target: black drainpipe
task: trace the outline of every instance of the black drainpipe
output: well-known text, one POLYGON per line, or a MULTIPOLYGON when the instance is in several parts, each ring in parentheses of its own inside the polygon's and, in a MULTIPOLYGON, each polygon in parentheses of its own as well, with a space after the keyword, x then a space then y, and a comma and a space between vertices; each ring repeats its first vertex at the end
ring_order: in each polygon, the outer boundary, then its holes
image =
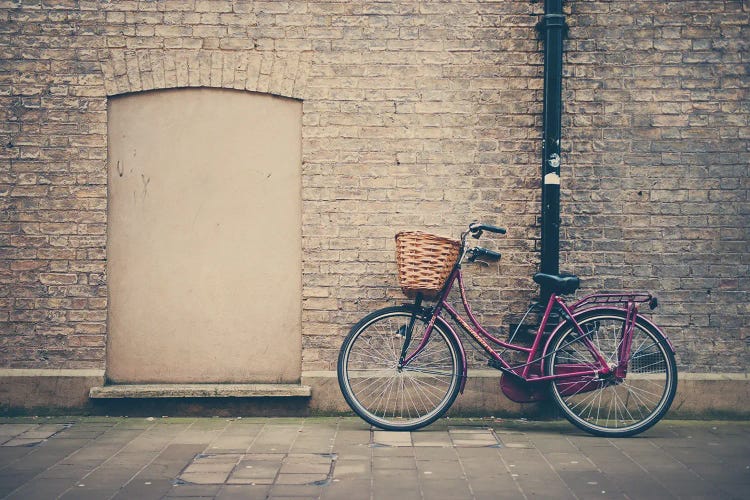
MULTIPOLYGON (((561 136, 563 40, 566 34, 567 28, 562 8, 563 0, 545 0, 545 12, 537 26, 544 42, 544 86, 543 109, 542 190, 541 231, 541 256, 540 271, 544 273, 559 274, 560 187, 560 140, 561 136)), ((542 290, 542 296, 546 296, 548 291, 542 290)))

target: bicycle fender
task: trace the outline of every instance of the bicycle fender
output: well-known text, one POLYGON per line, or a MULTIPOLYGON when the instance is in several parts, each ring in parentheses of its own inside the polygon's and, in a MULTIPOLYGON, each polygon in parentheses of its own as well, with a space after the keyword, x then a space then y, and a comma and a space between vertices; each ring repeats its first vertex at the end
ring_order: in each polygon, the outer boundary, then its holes
POLYGON ((642 320, 650 326, 654 328, 664 339, 672 352, 672 354, 676 354, 676 350, 675 350, 674 346, 668 337, 663 331, 662 329, 655 324, 649 319, 639 314, 638 313, 636 320, 642 320))
POLYGON ((436 320, 441 322, 441 328, 446 328, 454 338, 458 346, 461 357, 462 367, 462 378, 460 388, 460 394, 463 394, 465 387, 467 379, 467 375, 468 365, 466 353, 463 345, 458 335, 454 329, 445 321, 441 318, 439 316, 436 320))

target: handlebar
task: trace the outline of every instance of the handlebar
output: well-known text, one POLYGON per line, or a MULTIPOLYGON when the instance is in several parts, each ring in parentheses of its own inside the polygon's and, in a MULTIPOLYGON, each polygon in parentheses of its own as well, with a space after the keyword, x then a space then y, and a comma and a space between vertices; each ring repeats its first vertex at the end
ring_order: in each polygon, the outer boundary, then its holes
POLYGON ((466 237, 470 234, 476 239, 480 238, 484 231, 499 234, 506 234, 506 229, 491 225, 474 222, 469 225, 469 229, 461 234, 461 246, 462 252, 458 260, 459 264, 467 255, 469 262, 473 262, 478 259, 486 263, 493 262, 497 262, 501 257, 500 253, 480 247, 467 248, 466 243, 466 237))
POLYGON ((469 231, 473 237, 478 239, 482 235, 483 231, 486 231, 499 234, 505 234, 507 229, 494 226, 487 224, 482 224, 475 222, 469 225, 469 231))
POLYGON ((478 259, 487 262, 497 262, 501 258, 501 254, 497 252, 485 248, 479 247, 473 247, 469 252, 470 254, 469 261, 473 262, 478 259))

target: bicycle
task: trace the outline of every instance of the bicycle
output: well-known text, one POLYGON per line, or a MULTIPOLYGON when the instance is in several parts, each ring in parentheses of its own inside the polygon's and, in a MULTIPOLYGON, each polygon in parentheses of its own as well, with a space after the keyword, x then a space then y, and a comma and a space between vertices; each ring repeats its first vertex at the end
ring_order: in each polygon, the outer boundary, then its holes
POLYGON ((372 426, 387 430, 411 431, 427 426, 443 415, 463 391, 467 377, 467 358, 461 338, 445 317, 445 313, 458 324, 489 358, 488 365, 501 371, 501 389, 513 401, 524 402, 551 399, 573 425, 597 436, 620 437, 631 436, 649 429, 665 415, 673 400, 677 385, 677 371, 673 346, 659 328, 637 311, 640 304, 657 307, 657 299, 648 293, 594 293, 568 305, 561 296, 573 294, 581 285, 578 276, 536 273, 532 279, 546 291, 545 299, 528 307, 524 320, 535 307, 545 306, 531 346, 513 342, 519 327, 506 342, 489 333, 477 320, 467 299, 462 269, 463 262, 497 262, 502 254, 466 243, 468 234, 478 239, 485 232, 505 235, 506 229, 473 222, 457 241, 421 232, 403 232, 396 235, 400 285, 413 303, 384 308, 367 315, 351 328, 341 347, 337 365, 338 382, 344 398, 353 411, 372 426), (456 282, 467 321, 447 299, 456 282), (512 365, 502 356, 509 351, 517 351, 526 361, 512 365), (544 333, 554 313, 559 321, 550 334, 544 333), (435 301, 429 308, 422 303, 426 299, 435 301))

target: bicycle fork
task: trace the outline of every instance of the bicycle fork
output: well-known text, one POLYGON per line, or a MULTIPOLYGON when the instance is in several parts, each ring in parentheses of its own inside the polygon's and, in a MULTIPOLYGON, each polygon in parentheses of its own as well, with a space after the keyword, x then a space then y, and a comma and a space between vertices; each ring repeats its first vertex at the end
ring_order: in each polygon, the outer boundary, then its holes
POLYGON ((414 306, 414 309, 411 315, 408 325, 401 326, 398 333, 404 337, 404 339, 397 369, 401 371, 404 365, 406 359, 406 355, 411 342, 414 327, 419 309, 420 309, 423 297, 421 293, 417 293, 414 306))

